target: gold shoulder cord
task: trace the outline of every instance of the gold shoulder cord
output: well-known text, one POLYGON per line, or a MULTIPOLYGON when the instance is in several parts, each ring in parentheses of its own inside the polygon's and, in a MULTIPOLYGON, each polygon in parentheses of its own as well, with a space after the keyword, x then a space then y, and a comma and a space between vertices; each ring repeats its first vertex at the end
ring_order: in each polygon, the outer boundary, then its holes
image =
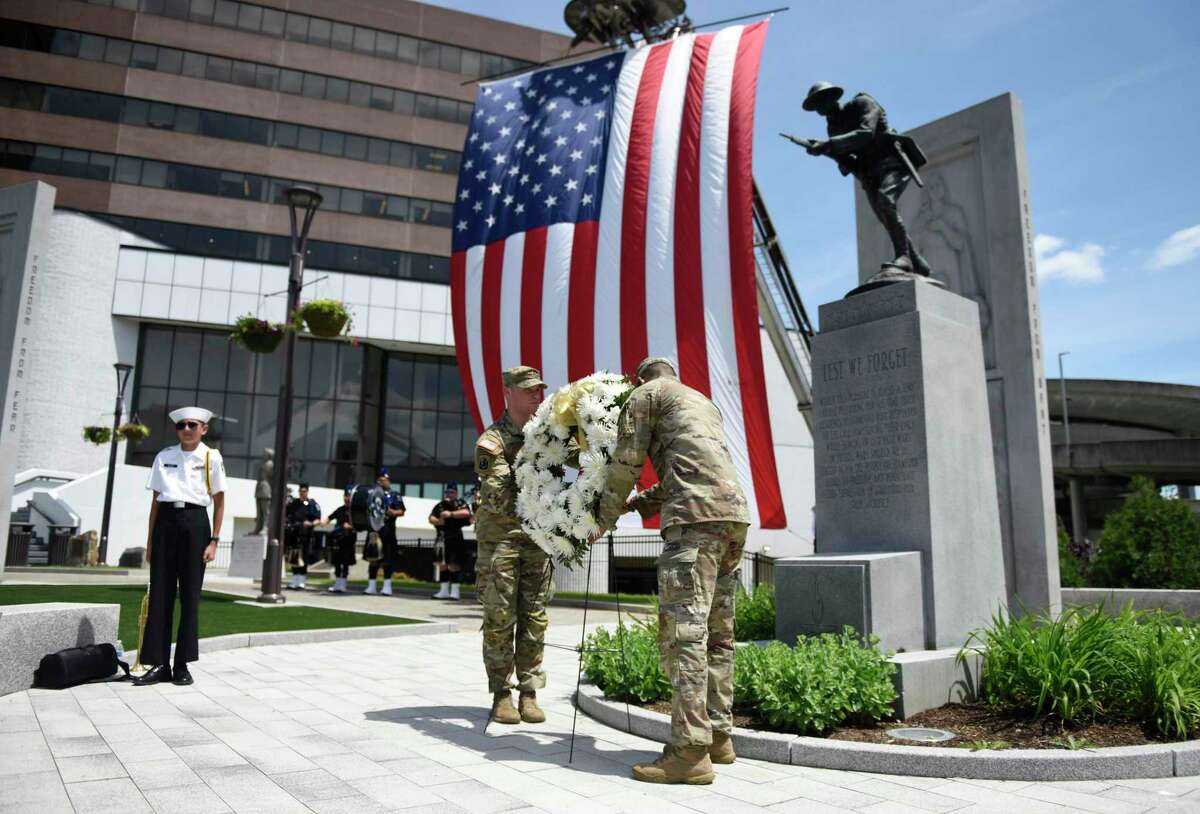
POLYGON ((206 450, 205 465, 205 475, 206 487, 208 495, 212 496, 211 477, 211 449, 206 450))

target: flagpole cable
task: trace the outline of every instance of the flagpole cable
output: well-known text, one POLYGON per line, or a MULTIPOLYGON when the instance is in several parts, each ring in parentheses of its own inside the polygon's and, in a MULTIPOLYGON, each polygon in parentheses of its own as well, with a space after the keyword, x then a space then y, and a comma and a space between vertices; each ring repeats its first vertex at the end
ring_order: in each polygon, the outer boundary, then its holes
POLYGON ((581 684, 582 664, 586 634, 587 615, 589 604, 593 554, 594 546, 589 544, 589 551, 583 615, 577 672, 577 682, 575 695, 570 746, 568 763, 573 762, 573 755, 579 706, 579 689, 581 684))
MULTIPOLYGON (((627 48, 614 48, 607 46, 602 46, 590 50, 562 56, 519 68, 500 72, 486 76, 464 80, 459 86, 464 86, 503 78, 546 67, 573 59, 599 53, 620 53, 633 49, 627 48)), ((776 14, 789 11, 791 6, 785 6, 768 10, 746 14, 692 26, 690 31, 696 31, 715 26, 739 21, 757 17, 772 17, 776 14)), ((648 41, 644 38, 635 43, 634 48, 638 47, 648 41)))

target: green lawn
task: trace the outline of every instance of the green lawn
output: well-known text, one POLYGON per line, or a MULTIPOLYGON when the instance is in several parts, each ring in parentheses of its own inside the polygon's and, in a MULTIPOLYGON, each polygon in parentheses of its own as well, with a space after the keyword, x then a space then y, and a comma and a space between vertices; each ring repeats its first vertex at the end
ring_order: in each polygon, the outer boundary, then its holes
MULTIPOLYGON (((658 600, 656 596, 648 594, 634 594, 592 593, 587 596, 590 601, 613 602, 644 605, 652 605, 658 600)), ((393 586, 397 588, 409 588, 426 589, 432 592, 439 590, 439 583, 426 581, 403 579, 393 579, 393 586)), ((556 597, 583 601, 586 595, 581 592, 562 591, 554 593, 556 597)), ((311 588, 324 588, 332 584, 332 579, 310 579, 307 584, 311 588)), ((360 592, 365 589, 367 582, 360 580, 352 580, 346 585, 351 592, 360 592)), ((462 584, 463 595, 475 595, 475 584, 462 584)), ((377 589, 381 583, 377 582, 377 589)))
MULTIPOLYGON (((418 621, 404 618, 309 607, 291 606, 282 608, 262 609, 236 604, 235 600, 246 598, 220 593, 205 591, 201 593, 200 618, 200 636, 207 637, 236 633, 263 632, 399 624, 410 624, 418 621)), ((145 588, 138 585, 0 585, 0 605, 52 602, 71 602, 117 604, 121 605, 118 636, 127 650, 136 649, 138 641, 138 615, 145 588)), ((178 629, 179 607, 176 602, 174 631, 178 629)))

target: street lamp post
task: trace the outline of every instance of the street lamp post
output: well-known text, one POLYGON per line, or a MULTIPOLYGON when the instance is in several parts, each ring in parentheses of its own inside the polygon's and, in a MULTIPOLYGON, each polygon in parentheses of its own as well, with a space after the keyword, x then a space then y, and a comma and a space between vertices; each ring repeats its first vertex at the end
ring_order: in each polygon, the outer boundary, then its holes
POLYGON ((118 431, 124 411, 124 394, 133 366, 117 362, 114 366, 117 378, 117 393, 115 403, 113 429, 110 445, 110 454, 107 474, 105 498, 102 520, 98 558, 99 563, 104 564, 106 560, 116 463, 118 440, 118 431))
POLYGON ((1072 525, 1072 541, 1078 547, 1082 547, 1086 540, 1086 517, 1082 489, 1082 481, 1074 474, 1073 453, 1071 439, 1068 401, 1063 366, 1063 357, 1070 354, 1070 350, 1058 353, 1058 361, 1060 376, 1060 396, 1062 407, 1067 464, 1068 494, 1072 525))
POLYGON ((262 575, 262 593, 256 600, 261 603, 278 604, 286 601, 281 592, 282 562, 282 542, 286 507, 290 435, 294 381, 293 361, 295 355, 296 333, 291 328, 298 310, 307 237, 315 214, 322 201, 322 195, 312 187, 296 185, 286 191, 289 208, 291 240, 291 249, 286 312, 289 327, 284 342, 283 370, 277 413, 275 447, 276 454, 273 474, 272 497, 268 523, 268 542, 262 575))

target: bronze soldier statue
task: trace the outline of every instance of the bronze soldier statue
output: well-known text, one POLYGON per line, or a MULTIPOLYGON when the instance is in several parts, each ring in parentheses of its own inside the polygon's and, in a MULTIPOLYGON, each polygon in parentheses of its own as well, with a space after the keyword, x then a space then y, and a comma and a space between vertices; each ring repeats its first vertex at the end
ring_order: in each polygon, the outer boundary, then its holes
POLYGON ((844 89, 827 82, 817 82, 809 91, 802 105, 805 110, 814 111, 826 118, 829 139, 823 141, 799 138, 786 134, 781 135, 806 149, 810 155, 823 155, 834 159, 843 175, 853 174, 858 180, 874 213, 885 229, 893 245, 895 259, 886 263, 871 282, 882 283, 910 279, 914 274, 931 281, 930 268, 913 243, 898 211, 898 201, 911 179, 923 187, 918 171, 927 161, 915 141, 889 128, 885 109, 870 95, 860 92, 845 104, 838 104, 844 89))

